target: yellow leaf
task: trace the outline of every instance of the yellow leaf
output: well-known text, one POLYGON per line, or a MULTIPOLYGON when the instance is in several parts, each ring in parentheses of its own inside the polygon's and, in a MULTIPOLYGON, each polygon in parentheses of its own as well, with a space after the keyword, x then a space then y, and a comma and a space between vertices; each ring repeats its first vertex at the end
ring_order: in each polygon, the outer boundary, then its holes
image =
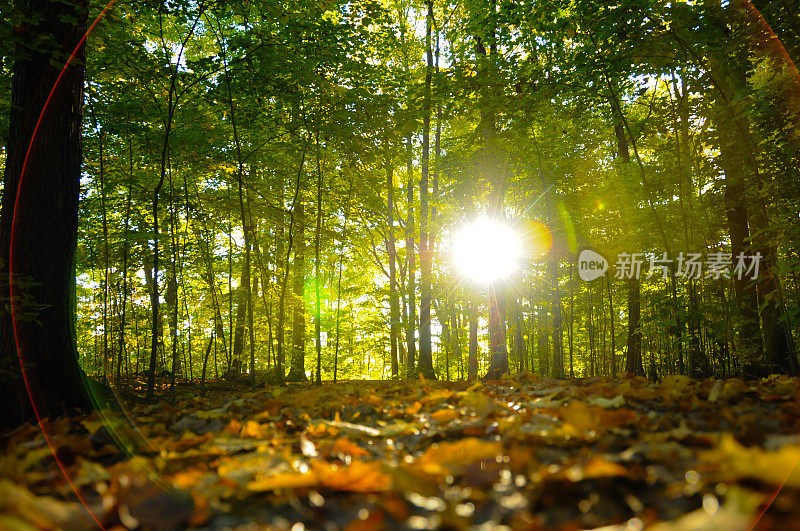
POLYGON ((560 415, 566 424, 563 429, 573 435, 579 435, 598 426, 598 418, 593 410, 597 410, 598 408, 592 408, 579 401, 573 401, 559 410, 560 415))
POLYGON ((785 483, 787 487, 800 488, 800 469, 797 465, 800 460, 800 445, 787 445, 775 451, 767 451, 758 447, 748 448, 739 444, 731 434, 724 434, 721 438, 719 445, 711 450, 701 452, 700 459, 706 462, 717 464, 723 474, 734 479, 743 478, 750 478, 777 485, 785 483))
POLYGON ((431 419, 435 420, 441 424, 448 422, 458 417, 458 413, 454 409, 446 408, 437 411, 431 414, 431 419))
POLYGON ((425 472, 434 474, 449 471, 457 473, 463 466, 486 459, 493 459, 501 453, 502 448, 499 442, 488 442, 475 438, 467 438, 457 442, 444 442, 430 448, 420 457, 417 463, 425 472))
MULTIPOLYGON (((0 514, 8 514, 17 515, 26 521, 40 529, 55 529, 61 527, 60 523, 64 523, 81 511, 78 504, 65 502, 44 496, 36 496, 25 487, 4 479, 0 479, 0 514)), ((23 527, 17 529, 30 529, 30 527, 23 527)))
POLYGON ((268 438, 270 434, 269 425, 263 425, 257 422, 248 419, 242 427, 240 435, 241 437, 262 438, 268 438))
POLYGON ((626 468, 619 464, 600 457, 593 457, 585 466, 583 469, 583 476, 586 478, 594 478, 620 476, 625 476, 627 472, 626 468))
POLYGON ((266 476, 260 476, 246 485, 249 490, 258 492, 265 491, 269 491, 284 488, 299 488, 315 486, 319 483, 319 478, 316 472, 312 471, 307 473, 287 472, 266 476))
POLYGON ((461 393, 460 402, 461 405, 472 409, 482 416, 486 416, 495 411, 504 411, 504 408, 492 399, 480 391, 469 391, 461 393))
POLYGON ((420 401, 425 404, 440 403, 444 402, 453 396, 453 392, 447 389, 436 389, 427 393, 420 401))
POLYGON ((102 420, 97 420, 85 419, 80 422, 84 427, 89 433, 89 434, 94 435, 97 430, 106 423, 102 420))
POLYGON ((625 401, 624 397, 621 394, 611 399, 600 397, 591 398, 588 402, 589 404, 599 406, 605 408, 618 408, 624 405, 625 401))
MULTIPOLYGON (((328 436, 334 436, 339 433, 339 429, 333 426, 328 425, 324 422, 318 422, 315 424, 309 425, 306 431, 308 435, 313 437, 320 438, 328 436)), ((337 416, 338 418, 338 411, 337 416)))

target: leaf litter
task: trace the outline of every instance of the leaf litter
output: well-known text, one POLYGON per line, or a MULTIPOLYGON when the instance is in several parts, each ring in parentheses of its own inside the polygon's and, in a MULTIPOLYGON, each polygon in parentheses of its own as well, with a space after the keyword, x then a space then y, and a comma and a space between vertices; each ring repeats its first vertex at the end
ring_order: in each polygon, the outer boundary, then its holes
POLYGON ((758 525, 775 529, 791 528, 800 496, 800 390, 797 379, 776 376, 752 382, 699 380, 674 375, 654 384, 641 378, 562 381, 526 375, 508 380, 473 384, 423 380, 412 382, 349 382, 221 392, 155 404, 128 404, 129 424, 118 411, 43 421, 56 456, 37 426, 27 425, 0 437, 0 529, 88 529, 94 522, 58 469, 56 457, 91 512, 107 528, 147 529, 174 528, 226 529, 256 525, 269 528, 378 529, 463 528, 502 525, 512 529, 588 529, 609 526, 620 529, 747 529, 769 505, 758 525))

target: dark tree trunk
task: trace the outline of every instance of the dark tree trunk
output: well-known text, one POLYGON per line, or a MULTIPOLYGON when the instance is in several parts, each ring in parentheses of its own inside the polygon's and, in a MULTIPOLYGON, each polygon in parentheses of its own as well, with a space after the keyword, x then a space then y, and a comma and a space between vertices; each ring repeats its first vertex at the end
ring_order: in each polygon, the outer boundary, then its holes
MULTIPOLYGON (((733 102, 729 101, 731 90, 728 85, 733 85, 732 75, 723 58, 716 58, 711 62, 720 93, 714 108, 714 115, 720 152, 719 163, 725 175, 725 189, 724 193, 729 234, 731 242, 731 254, 734 260, 739 253, 749 254, 750 234, 747 190, 748 184, 747 173, 751 169, 743 143, 739 110, 733 102)), ((758 310, 758 298, 755 284, 748 278, 734 276, 735 305, 738 311, 738 349, 743 375, 750 377, 760 376, 764 374, 762 341, 758 310)))
POLYGON ((83 36, 86 23, 86 3, 82 1, 60 3, 41 0, 21 1, 18 8, 26 13, 26 20, 37 20, 37 24, 21 26, 25 36, 18 41, 13 70, 10 121, 0 223, 2 298, 12 304, 0 306, 2 341, 0 396, 3 406, 0 416, 0 426, 14 426, 37 415, 51 417, 90 407, 83 383, 85 377, 78 364, 74 322, 74 274, 77 239, 79 182, 81 167, 81 122, 85 55, 82 47, 68 65, 58 85, 54 85, 64 64, 83 36), (35 405, 35 412, 29 405, 19 361, 24 365, 24 376, 35 405), (56 43, 57 48, 46 49, 44 44, 29 48, 25 43, 44 43, 56 43), (44 106, 52 88, 52 94, 46 110, 44 106), (35 139, 32 134, 41 115, 35 139))
POLYGON ((570 313, 569 328, 568 330, 569 334, 568 338, 569 344, 569 373, 571 378, 575 378, 573 357, 574 351, 574 275, 575 261, 573 260, 570 264, 570 274, 569 278, 570 288, 570 313))
POLYGON ((322 370, 321 364, 322 350, 321 325, 321 299, 320 286, 321 282, 320 271, 321 264, 320 251, 323 208, 323 172, 320 158, 319 141, 318 135, 316 138, 316 155, 317 177, 316 223, 315 236, 315 259, 314 263, 315 307, 314 325, 315 331, 316 367, 316 371, 315 384, 321 384, 322 380, 321 374, 322 370))
POLYGON ((244 366, 241 362, 245 345, 247 312, 247 308, 249 303, 250 287, 250 278, 249 265, 246 259, 242 266, 240 283, 237 289, 237 305, 232 356, 231 365, 238 361, 240 368, 244 366))
POLYGON ((295 244, 294 275, 293 291, 295 302, 292 330, 292 361, 289 373, 287 377, 287 381, 302 381, 307 380, 305 369, 305 346, 306 320, 304 299, 305 277, 305 227, 306 221, 303 201, 298 201, 294 215, 297 226, 297 230, 294 236, 295 244))
MULTIPOLYGON (((631 277, 627 282, 628 288, 627 292, 628 318, 628 334, 626 350, 626 372, 633 374, 643 374, 641 355, 641 335, 639 323, 640 317, 640 279, 631 277)), ((625 130, 625 119, 614 89, 609 85, 609 100, 611 108, 618 154, 622 165, 620 169, 623 173, 627 166, 631 162, 629 145, 625 130)))
POLYGON ((478 342, 477 338, 478 334, 478 306, 477 302, 473 300, 470 306, 469 335, 468 364, 468 380, 473 380, 477 379, 478 369, 478 342))
MULTIPOLYGON (((285 378, 284 369, 285 364, 284 341, 284 333, 285 311, 287 294, 289 271, 289 258, 292 252, 294 239, 293 234, 296 222, 295 210, 298 205, 298 200, 301 190, 301 178, 307 152, 303 151, 296 179, 295 189, 290 212, 290 216, 287 239, 287 248, 285 253, 282 257, 284 269, 279 300, 279 304, 277 324, 278 333, 277 340, 277 352, 276 369, 279 382, 283 383, 285 378)), ((283 207, 283 200, 280 205, 283 207)))
POLYGON ((615 322, 615 313, 612 290, 611 275, 606 276, 607 281, 607 285, 609 301, 610 332, 611 345, 610 358, 610 364, 611 376, 612 378, 617 376, 616 347, 615 322))
POLYGON ((399 374, 398 339, 399 309, 399 303, 397 289, 396 266, 396 251, 394 227, 394 199, 393 168, 389 162, 387 162, 387 222, 388 226, 387 233, 387 250, 389 257, 389 284, 390 320, 390 343, 391 365, 392 378, 398 378, 399 374))
MULTIPOLYGON (((492 87, 496 73, 492 63, 497 52, 496 29, 496 20, 497 4, 496 0, 490 0, 490 15, 485 19, 488 25, 483 35, 475 38, 475 48, 479 74, 482 81, 480 101, 480 114, 481 118, 478 128, 483 141, 482 152, 482 160, 479 164, 482 177, 491 183, 492 190, 488 197, 487 216, 500 222, 503 218, 503 198, 505 190, 505 177, 499 156, 500 150, 496 142, 497 131, 495 107, 495 91, 492 87), (489 46, 489 51, 485 46, 486 42, 489 46)), ((504 328, 505 316, 504 298, 505 294, 505 284, 501 281, 489 286, 488 308, 489 316, 490 365, 484 378, 489 379, 497 379, 508 372, 508 353, 504 328)))
POLYGON ((639 328, 640 312, 640 284, 638 279, 631 279, 627 281, 628 293, 628 334, 626 354, 626 364, 625 371, 629 374, 644 375, 641 352, 641 332, 639 328))
POLYGON ((554 255, 549 264, 552 275, 552 305, 551 305, 553 329, 553 344, 552 375, 555 377, 564 377, 563 320, 560 288, 559 283, 559 261, 558 257, 554 255))
POLYGON ((419 369, 422 375, 427 378, 433 378, 431 334, 431 282, 433 253, 429 246, 428 234, 429 194, 430 131, 430 121, 431 105, 430 100, 433 60, 431 41, 431 33, 433 21, 433 8, 431 0, 427 0, 426 35, 426 53, 427 61, 424 90, 420 193, 420 237, 419 244, 420 266, 420 313, 419 336, 419 369))
POLYGON ((527 361, 527 346, 524 340, 523 333, 523 321, 521 317, 522 310, 520 300, 515 298, 513 305, 514 313, 514 328, 515 332, 514 341, 514 350, 520 373, 528 370, 527 361))
POLYGON ((413 374, 416 362, 416 342, 415 338, 416 316, 416 300, 415 277, 416 262, 414 244, 413 189, 414 189, 412 141, 410 135, 407 139, 407 179, 406 190, 407 208, 406 239, 405 243, 407 266, 407 294, 408 318, 405 331, 407 346, 406 372, 409 378, 413 374))
POLYGON ((503 324, 505 312, 503 297, 503 293, 499 293, 503 288, 499 282, 489 286, 489 332, 490 354, 490 366, 484 379, 499 379, 509 371, 508 360, 508 353, 503 324))

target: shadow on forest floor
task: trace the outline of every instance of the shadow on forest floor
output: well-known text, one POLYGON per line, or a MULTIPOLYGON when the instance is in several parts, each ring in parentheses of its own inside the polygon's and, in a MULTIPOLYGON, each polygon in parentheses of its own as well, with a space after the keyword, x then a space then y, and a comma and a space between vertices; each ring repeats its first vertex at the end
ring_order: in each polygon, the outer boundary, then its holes
MULTIPOLYGON (((205 397, 194 396, 196 387, 178 387, 173 401, 129 406, 125 412, 97 412, 81 417, 49 420, 43 424, 62 466, 94 517, 106 528, 234 528, 253 522, 266 526, 359 529, 494 526, 504 524, 514 528, 589 528, 617 524, 622 529, 748 529, 766 509, 757 526, 778 529, 794 528, 800 497, 800 404, 797 378, 773 377, 756 382, 695 380, 675 375, 655 384, 642 379, 568 381, 524 376, 512 380, 479 384, 430 382, 346 382, 316 386, 301 384, 256 390, 210 390, 205 397)), ((64 478, 38 426, 28 425, 0 437, 0 529, 83 528, 92 525, 92 518, 64 478)))

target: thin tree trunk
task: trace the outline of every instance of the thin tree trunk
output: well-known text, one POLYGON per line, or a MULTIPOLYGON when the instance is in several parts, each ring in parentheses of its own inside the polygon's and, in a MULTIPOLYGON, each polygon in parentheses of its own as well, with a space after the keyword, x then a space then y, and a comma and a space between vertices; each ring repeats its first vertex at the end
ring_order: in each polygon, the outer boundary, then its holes
POLYGON ((300 193, 301 187, 301 178, 306 155, 306 150, 304 149, 302 155, 300 164, 298 170, 294 194, 290 211, 290 220, 287 241, 288 242, 285 257, 285 262, 284 275, 281 284, 281 292, 279 300, 279 309, 277 326, 278 330, 277 353, 278 352, 276 369, 279 383, 283 383, 285 378, 284 369, 285 354, 283 348, 283 328, 285 317, 285 304, 288 284, 289 266, 288 266, 293 246, 295 218, 295 211, 300 193))
POLYGON ((406 280, 408 312, 408 318, 405 324, 405 331, 407 347, 406 374, 410 378, 414 373, 416 362, 416 343, 415 339, 416 319, 416 303, 415 270, 416 269, 413 208, 414 200, 414 192, 412 142, 410 134, 407 138, 407 177, 406 194, 407 206, 406 239, 405 245, 406 251, 407 271, 406 280))
POLYGON ((420 290, 419 369, 421 374, 427 378, 433 378, 431 332, 431 287, 432 255, 428 247, 428 218, 430 143, 431 83, 433 62, 431 36, 433 20, 433 11, 432 0, 426 0, 427 7, 426 26, 426 54, 427 60, 423 98, 423 121, 420 188, 420 237, 419 244, 420 266, 420 290))
POLYGON ((320 158, 318 133, 315 138, 316 142, 317 187, 316 223, 315 238, 315 261, 314 265, 315 287, 315 320, 314 318, 315 332, 316 364, 316 384, 320 385, 322 381, 321 374, 321 359, 322 355, 321 326, 320 265, 320 242, 322 222, 322 197, 323 175, 320 158))
POLYGON ((469 338, 468 367, 468 380, 472 381, 478 378, 478 304, 476 300, 473 300, 470 305, 469 338))
POLYGON ((570 264, 570 275, 569 279, 570 289, 570 310, 569 333, 569 364, 570 378, 575 378, 574 369, 573 353, 574 341, 574 273, 575 261, 573 260, 570 264))
POLYGON ((552 302, 551 306, 553 329, 553 343, 552 376, 559 378, 564 377, 563 326, 563 320, 560 288, 559 283, 559 268, 560 264, 558 258, 555 253, 548 266, 552 269, 552 302))
MULTIPOLYGON (((151 401, 154 397, 154 382, 157 359, 157 355, 159 332, 159 297, 158 286, 159 264, 159 197, 166 175, 170 135, 174 116, 178 103, 179 96, 176 92, 176 83, 182 57, 187 43, 196 28, 204 9, 204 5, 200 4, 197 16, 191 28, 179 48, 174 68, 171 67, 170 83, 168 93, 167 115, 164 126, 164 138, 161 153, 159 179, 153 192, 152 207, 153 220, 152 287, 150 296, 152 309, 152 333, 149 371, 146 390, 146 400, 151 401)), ((162 14, 159 10, 159 24, 162 14)))
POLYGON ((609 302, 610 332, 611 338, 611 345, 610 368, 612 377, 616 377, 617 373, 616 352, 615 321, 615 313, 613 301, 612 289, 610 275, 606 276, 609 302))
POLYGON ((350 199, 352 195, 353 187, 353 181, 351 177, 347 198, 345 205, 344 218, 344 224, 342 228, 342 242, 339 251, 340 260, 338 268, 336 312, 335 321, 335 328, 334 367, 333 381, 335 384, 337 380, 338 364, 338 360, 340 345, 340 320, 341 298, 342 275, 344 259, 344 247, 347 236, 347 224, 349 216, 349 209, 350 199))
POLYGON ((387 184, 387 250, 389 257, 389 291, 390 313, 390 340, 391 370, 392 378, 395 379, 399 377, 398 339, 399 311, 396 272, 396 254, 394 224, 394 190, 393 177, 394 169, 387 160, 386 166, 387 184))
POLYGON ((203 366, 201 378, 201 394, 205 394, 205 386, 207 366, 208 361, 211 350, 214 343, 215 337, 213 332, 212 332, 207 346, 203 360, 203 366))
POLYGON ((293 216, 296 221, 297 232, 292 236, 295 240, 294 276, 293 292, 295 300, 292 329, 292 363, 287 377, 287 381, 307 381, 305 370, 305 353, 306 313, 304 300, 305 290, 305 228, 306 222, 304 204, 301 198, 294 209, 293 216))

